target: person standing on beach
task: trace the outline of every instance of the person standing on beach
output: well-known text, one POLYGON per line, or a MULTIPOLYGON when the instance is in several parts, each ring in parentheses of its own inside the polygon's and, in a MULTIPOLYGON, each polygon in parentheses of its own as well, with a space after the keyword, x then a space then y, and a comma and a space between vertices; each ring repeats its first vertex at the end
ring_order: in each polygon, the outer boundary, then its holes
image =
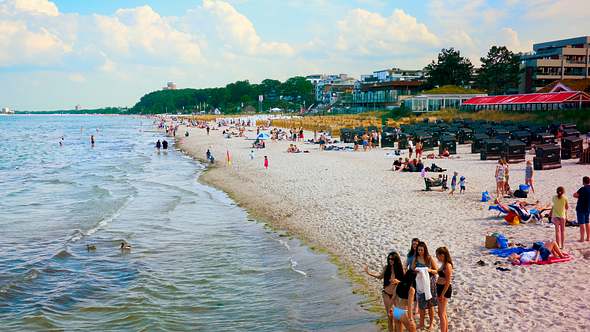
POLYGON ((395 289, 397 285, 403 277, 404 271, 399 253, 393 251, 388 254, 386 263, 380 274, 369 271, 366 265, 364 266, 364 270, 368 275, 378 279, 383 280, 382 298, 386 313, 388 317, 388 331, 393 332, 393 317, 389 314, 395 301, 395 289))
POLYGON ((417 159, 421 159, 423 150, 423 143, 420 141, 419 140, 416 144, 416 157, 417 159))
POLYGON ((250 150, 249 156, 250 160, 253 160, 255 157, 254 150, 250 150))
POLYGON ((264 156, 264 166, 265 170, 268 170, 269 165, 269 161, 267 156, 264 156))
POLYGON ((569 207, 567 197, 565 196, 565 192, 564 188, 560 186, 556 191, 557 195, 553 197, 552 204, 552 210, 551 214, 552 218, 552 222, 555 226, 555 230, 556 242, 562 250, 564 248, 565 234, 565 226, 567 215, 567 211, 569 207))
POLYGON ((504 173, 505 169, 503 166, 503 162, 500 158, 496 167, 495 174, 496 185, 497 183, 496 192, 496 197, 498 198, 502 198, 504 194, 504 173))
POLYGON ((457 177, 458 173, 456 172, 455 171, 451 179, 451 192, 450 190, 449 195, 454 195, 454 192, 456 188, 457 181, 457 177))
POLYGON ((408 150, 409 156, 407 157, 411 159, 412 157, 414 147, 413 143, 411 139, 409 139, 407 143, 408 145, 408 150))
POLYGON ((437 266, 433 258, 429 254, 426 244, 423 242, 419 242, 416 249, 416 256, 412 263, 412 270, 416 272, 418 268, 425 268, 430 276, 430 281, 428 287, 430 286, 431 298, 427 300, 425 293, 415 292, 417 293, 420 321, 418 329, 424 328, 426 310, 428 309, 429 318, 430 320, 428 329, 432 329, 434 321, 434 306, 437 306, 436 289, 436 284, 437 266))
POLYGON ((535 191, 534 192, 533 179, 533 166, 531 161, 529 159, 526 163, 525 172, 525 184, 529 186, 533 194, 535 191))
POLYGON ((464 193, 466 188, 465 183, 465 177, 463 176, 461 176, 459 180, 460 190, 460 194, 463 194, 464 193))
POLYGON ((210 128, 208 124, 206 127, 206 132, 208 136, 210 132, 210 128))
POLYGON ((437 271, 438 277, 436 286, 438 297, 438 311, 440 330, 442 332, 448 332, 447 304, 452 295, 452 288, 451 284, 453 271, 453 263, 449 252, 446 247, 438 247, 435 252, 437 258, 441 264, 441 268, 437 271))
POLYGON ((510 172, 508 163, 504 160, 501 161, 503 161, 504 173, 504 191, 505 193, 510 195, 509 176, 509 172, 510 172))
POLYGON ((162 142, 162 148, 165 150, 169 149, 168 148, 168 142, 164 139, 162 142))
POLYGON ((584 233, 586 236, 586 241, 590 241, 590 226, 589 221, 590 217, 590 177, 584 175, 583 180, 583 186, 573 195, 577 200, 576 209, 577 221, 579 225, 580 229, 580 238, 579 242, 584 242, 584 233))

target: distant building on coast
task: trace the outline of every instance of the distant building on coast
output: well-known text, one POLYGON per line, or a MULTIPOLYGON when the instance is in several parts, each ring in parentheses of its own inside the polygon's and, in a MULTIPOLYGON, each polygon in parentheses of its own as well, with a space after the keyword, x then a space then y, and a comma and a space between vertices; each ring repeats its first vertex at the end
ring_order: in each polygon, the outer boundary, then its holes
POLYGON ((13 112, 10 108, 6 107, 4 107, 2 108, 0 113, 3 114, 14 114, 14 110, 13 112))
POLYGON ((573 80, 586 79, 590 78, 590 36, 584 36, 573 38, 533 44, 533 53, 521 55, 522 62, 521 67, 522 71, 519 90, 522 93, 526 93, 535 92, 541 88, 557 80, 573 80))
POLYGON ((164 90, 176 90, 177 88, 177 87, 176 83, 172 82, 167 82, 167 85, 161 89, 164 90))
POLYGON ((79 104, 75 106, 75 110, 78 111, 82 109, 81 104, 80 106, 79 104))
POLYGON ((323 104, 333 104, 341 99, 345 95, 352 93, 356 79, 345 74, 335 74, 333 75, 311 75, 306 77, 306 79, 314 84, 316 102, 323 104))

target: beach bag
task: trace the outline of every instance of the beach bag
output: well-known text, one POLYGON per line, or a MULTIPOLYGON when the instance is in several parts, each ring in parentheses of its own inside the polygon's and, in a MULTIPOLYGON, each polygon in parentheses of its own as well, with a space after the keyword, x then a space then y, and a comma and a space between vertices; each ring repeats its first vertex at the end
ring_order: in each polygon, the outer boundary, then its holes
POLYGON ((520 189, 519 189, 515 191, 514 190, 513 196, 517 198, 527 198, 528 195, 527 192, 524 191, 520 189))
POLYGON ((508 240, 504 235, 500 235, 496 237, 497 242, 497 246, 502 249, 508 248, 508 240))
POLYGON ((497 237, 493 235, 487 235, 485 239, 485 248, 489 249, 493 249, 498 247, 497 241, 497 237))
POLYGON ((525 184, 521 184, 520 186, 519 184, 519 190, 524 191, 522 192, 528 193, 529 190, 529 186, 525 184))
POLYGON ((484 191, 486 192, 482 192, 482 195, 481 202, 486 202, 492 199, 491 198, 491 197, 488 191, 484 191))

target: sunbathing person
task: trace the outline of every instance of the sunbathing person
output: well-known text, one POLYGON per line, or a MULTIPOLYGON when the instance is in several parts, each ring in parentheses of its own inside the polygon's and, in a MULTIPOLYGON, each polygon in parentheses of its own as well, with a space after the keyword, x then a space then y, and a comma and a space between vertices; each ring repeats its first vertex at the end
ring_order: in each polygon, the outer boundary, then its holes
POLYGON ((446 158, 450 157, 450 153, 448 149, 448 148, 445 147, 443 151, 440 155, 440 157, 445 158, 446 158))
POLYGON ((555 241, 549 241, 544 243, 540 242, 534 243, 532 247, 533 251, 527 251, 520 254, 515 253, 509 256, 508 259, 510 262, 520 264, 533 263, 541 261, 547 261, 551 255, 557 258, 565 258, 566 256, 559 248, 559 247, 555 241))

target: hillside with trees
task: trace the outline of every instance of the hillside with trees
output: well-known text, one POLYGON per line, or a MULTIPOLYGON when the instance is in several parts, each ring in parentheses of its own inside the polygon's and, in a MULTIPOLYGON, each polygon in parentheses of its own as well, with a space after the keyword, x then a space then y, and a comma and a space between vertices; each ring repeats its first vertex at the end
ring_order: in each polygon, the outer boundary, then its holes
POLYGON ((302 106, 310 106, 314 100, 313 85, 303 77, 297 76, 288 79, 284 82, 265 78, 260 84, 251 84, 248 80, 238 81, 228 84, 224 87, 197 89, 186 89, 154 91, 143 96, 137 104, 131 109, 130 113, 150 114, 161 113, 190 113, 217 109, 226 114, 240 113, 248 109, 259 109, 258 95, 263 95, 262 111, 275 107, 287 110, 298 110, 302 106))

